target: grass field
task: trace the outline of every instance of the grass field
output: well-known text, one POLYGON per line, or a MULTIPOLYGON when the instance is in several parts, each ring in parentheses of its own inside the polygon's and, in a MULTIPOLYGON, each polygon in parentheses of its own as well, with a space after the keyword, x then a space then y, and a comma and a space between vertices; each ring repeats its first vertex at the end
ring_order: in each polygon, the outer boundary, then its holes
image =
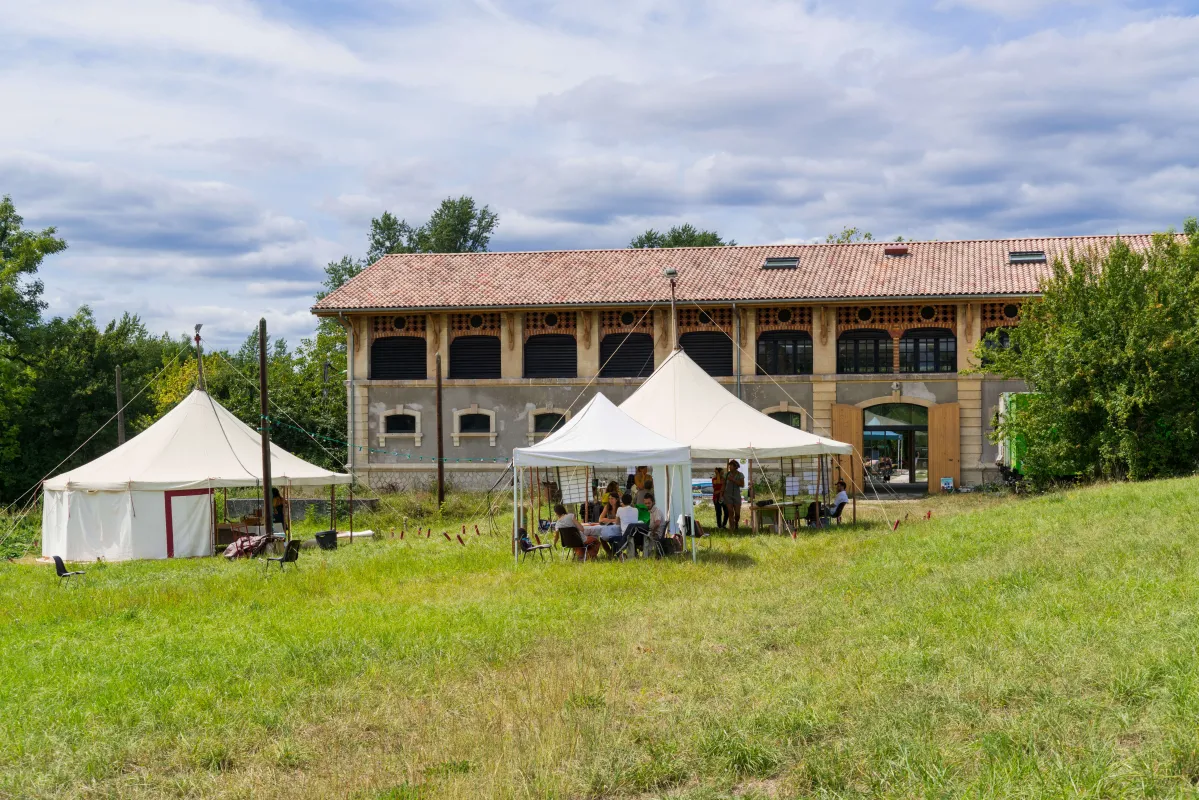
POLYGON ((1148 484, 1106 486, 1029 499, 959 497, 888 508, 889 516, 911 516, 895 533, 877 522, 808 536, 717 538, 699 562, 528 563, 515 570, 502 539, 470 536, 466 549, 443 538, 366 542, 330 553, 304 552, 298 572, 265 574, 259 564, 215 559, 89 566, 84 585, 59 590, 45 565, 0 565, 0 796, 160 797, 165 796, 415 798, 541 797, 1062 796, 1193 796, 1199 777, 1199 527, 1199 479, 1148 484), (915 521, 932 506, 933 521, 915 521))

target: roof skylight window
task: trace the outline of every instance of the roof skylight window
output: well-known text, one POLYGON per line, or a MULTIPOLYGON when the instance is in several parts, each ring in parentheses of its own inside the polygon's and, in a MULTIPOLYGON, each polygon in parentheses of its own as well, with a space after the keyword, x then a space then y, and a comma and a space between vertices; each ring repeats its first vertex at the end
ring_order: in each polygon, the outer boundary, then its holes
POLYGON ((762 265, 762 269, 770 270, 785 269, 797 269, 799 262, 799 257, 766 257, 762 265))
POLYGON ((1009 264, 1024 264, 1045 263, 1047 259, 1044 251, 1036 250, 1038 251, 1013 251, 1009 252, 1009 264))

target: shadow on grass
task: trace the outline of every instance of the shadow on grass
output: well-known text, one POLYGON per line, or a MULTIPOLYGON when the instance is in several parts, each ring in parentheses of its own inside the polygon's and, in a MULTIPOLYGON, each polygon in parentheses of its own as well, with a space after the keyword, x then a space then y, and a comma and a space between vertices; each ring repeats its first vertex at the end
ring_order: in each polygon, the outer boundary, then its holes
POLYGON ((714 548, 706 549, 701 547, 698 551, 698 559, 699 563, 719 564, 739 569, 748 568, 757 565, 757 560, 746 553, 727 551, 714 548))

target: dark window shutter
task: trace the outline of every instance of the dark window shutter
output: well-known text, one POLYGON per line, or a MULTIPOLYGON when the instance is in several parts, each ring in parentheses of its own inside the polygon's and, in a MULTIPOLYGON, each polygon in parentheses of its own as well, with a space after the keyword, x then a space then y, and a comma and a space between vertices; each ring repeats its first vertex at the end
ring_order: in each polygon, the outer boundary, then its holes
POLYGON ((371 367, 370 376, 372 380, 422 380, 427 378, 426 365, 426 344, 423 338, 407 336, 393 336, 376 339, 371 346, 371 367))
POLYGON ((733 344, 731 339, 721 331, 697 331, 683 334, 679 338, 679 344, 685 353, 710 375, 716 377, 733 376, 733 344))
POLYGON ((416 430, 415 422, 417 418, 411 414, 392 414, 385 417, 385 433, 392 434, 414 434, 416 430))
POLYGON ((534 432, 548 434, 560 428, 565 423, 565 414, 554 412, 544 412, 534 416, 534 432))
POLYGON ((501 377, 501 345, 499 336, 477 335, 466 335, 453 339, 450 344, 450 356, 449 379, 497 379, 501 377))
POLYGON ((600 377, 647 377, 652 374, 654 367, 654 348, 652 335, 644 333, 617 333, 607 335, 600 342, 600 377))
POLYGON ((464 414, 459 417, 459 433, 492 433, 491 426, 492 420, 491 415, 476 413, 464 414))
POLYGON ((575 337, 569 334, 540 334, 530 336, 524 346, 524 377, 529 378, 577 378, 577 349, 575 337))

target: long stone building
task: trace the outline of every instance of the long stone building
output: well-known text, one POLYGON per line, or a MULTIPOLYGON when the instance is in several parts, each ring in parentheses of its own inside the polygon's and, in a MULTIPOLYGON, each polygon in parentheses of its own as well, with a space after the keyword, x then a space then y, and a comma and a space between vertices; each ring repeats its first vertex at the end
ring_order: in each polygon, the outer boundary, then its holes
MULTIPOLYGON (((400 486, 429 482, 436 452, 434 365, 439 354, 444 368, 443 423, 447 478, 460 487, 490 484, 515 448, 538 441, 599 390, 619 404, 672 349, 671 277, 676 283, 677 342, 690 356, 748 403, 783 421, 854 444, 864 457, 854 466, 856 486, 884 480, 892 487, 937 490, 943 477, 965 487, 997 478, 996 449, 987 439, 1000 394, 1025 387, 977 372, 973 351, 984 334, 1018 324, 1021 304, 1035 297, 1054 260, 1111 244, 1115 236, 1009 240, 749 246, 667 249, 388 255, 314 306, 314 314, 340 319, 347 332, 354 470, 375 486, 400 486)), ((1150 235, 1122 236, 1136 250, 1149 247, 1150 235)))

